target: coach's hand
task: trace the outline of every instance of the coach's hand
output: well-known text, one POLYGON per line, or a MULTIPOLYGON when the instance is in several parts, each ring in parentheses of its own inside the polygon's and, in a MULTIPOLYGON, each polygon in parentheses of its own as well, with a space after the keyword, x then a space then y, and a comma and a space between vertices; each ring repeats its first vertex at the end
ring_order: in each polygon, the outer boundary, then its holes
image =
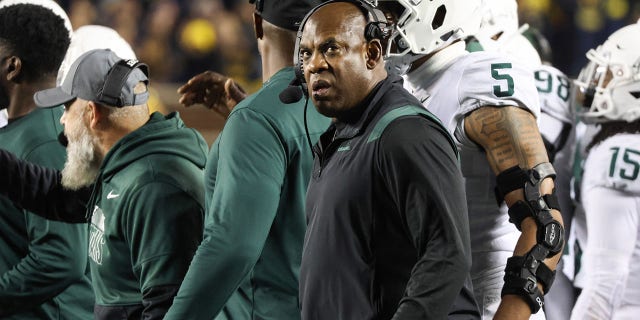
POLYGON ((183 106, 188 107, 194 104, 201 104, 223 116, 226 119, 234 107, 247 96, 246 92, 233 79, 212 71, 207 71, 193 77, 184 85, 178 89, 178 93, 181 94, 179 101, 183 106))

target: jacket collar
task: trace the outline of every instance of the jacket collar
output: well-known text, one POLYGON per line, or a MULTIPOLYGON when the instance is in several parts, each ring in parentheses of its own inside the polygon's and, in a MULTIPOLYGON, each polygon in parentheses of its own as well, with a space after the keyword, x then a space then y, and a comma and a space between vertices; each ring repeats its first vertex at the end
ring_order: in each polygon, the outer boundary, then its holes
POLYGON ((362 132, 377 113, 383 107, 380 102, 384 94, 388 92, 390 87, 397 83, 402 87, 402 78, 395 75, 389 75, 388 77, 378 83, 367 97, 357 106, 350 112, 348 116, 339 118, 334 122, 335 130, 333 140, 340 139, 350 139, 362 132))

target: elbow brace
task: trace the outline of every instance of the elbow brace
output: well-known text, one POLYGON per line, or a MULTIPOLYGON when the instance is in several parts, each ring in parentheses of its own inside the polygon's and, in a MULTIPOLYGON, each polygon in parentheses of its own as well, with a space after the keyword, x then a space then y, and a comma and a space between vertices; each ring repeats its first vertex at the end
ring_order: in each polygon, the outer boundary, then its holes
POLYGON ((554 188, 553 194, 541 195, 539 186, 546 177, 556 178, 553 166, 547 162, 536 165, 530 170, 525 171, 516 166, 506 170, 497 176, 497 193, 501 198, 506 194, 517 189, 524 188, 525 201, 519 200, 509 208, 509 219, 520 231, 523 220, 528 217, 533 217, 537 225, 536 245, 523 257, 515 256, 508 259, 504 277, 505 283, 501 295, 514 294, 521 296, 530 306, 532 313, 536 313, 544 305, 544 299, 537 287, 537 282, 541 283, 546 295, 553 282, 556 272, 551 270, 543 263, 544 259, 554 256, 560 252, 564 244, 564 227, 551 214, 551 209, 560 210, 554 188))

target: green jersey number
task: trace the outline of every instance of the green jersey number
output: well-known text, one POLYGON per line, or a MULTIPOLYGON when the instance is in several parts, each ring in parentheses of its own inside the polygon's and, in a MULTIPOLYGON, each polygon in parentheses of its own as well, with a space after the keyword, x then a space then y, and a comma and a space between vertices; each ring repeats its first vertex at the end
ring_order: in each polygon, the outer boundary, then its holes
POLYGON ((554 79, 553 75, 545 70, 539 70, 535 72, 536 84, 538 92, 544 93, 548 93, 552 92, 555 87, 555 92, 558 97, 564 101, 568 101, 570 92, 570 83, 567 77, 559 75, 556 76, 557 82, 558 80, 557 86, 554 86, 554 79))
POLYGON ((509 74, 500 72, 504 69, 512 69, 512 63, 496 63, 491 65, 491 74, 493 79, 500 80, 506 80, 506 90, 503 90, 503 85, 493 85, 493 91, 494 95, 498 97, 506 97, 514 95, 514 80, 509 74))
POLYGON ((628 148, 623 148, 621 151, 619 147, 610 148, 613 152, 609 170, 609 176, 612 177, 619 175, 620 178, 628 180, 637 180, 640 170, 640 151, 628 148), (618 163, 618 157, 621 152, 622 154, 622 163, 618 163), (619 168, 625 164, 626 164, 625 168, 619 168))

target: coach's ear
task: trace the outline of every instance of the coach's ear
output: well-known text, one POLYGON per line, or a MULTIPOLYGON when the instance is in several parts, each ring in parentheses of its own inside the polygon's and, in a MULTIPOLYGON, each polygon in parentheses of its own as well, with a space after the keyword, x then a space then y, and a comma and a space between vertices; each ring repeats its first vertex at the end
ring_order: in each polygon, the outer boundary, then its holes
POLYGON ((369 69, 374 69, 378 64, 382 62, 382 46, 380 40, 374 39, 367 43, 366 48, 366 64, 369 69))

